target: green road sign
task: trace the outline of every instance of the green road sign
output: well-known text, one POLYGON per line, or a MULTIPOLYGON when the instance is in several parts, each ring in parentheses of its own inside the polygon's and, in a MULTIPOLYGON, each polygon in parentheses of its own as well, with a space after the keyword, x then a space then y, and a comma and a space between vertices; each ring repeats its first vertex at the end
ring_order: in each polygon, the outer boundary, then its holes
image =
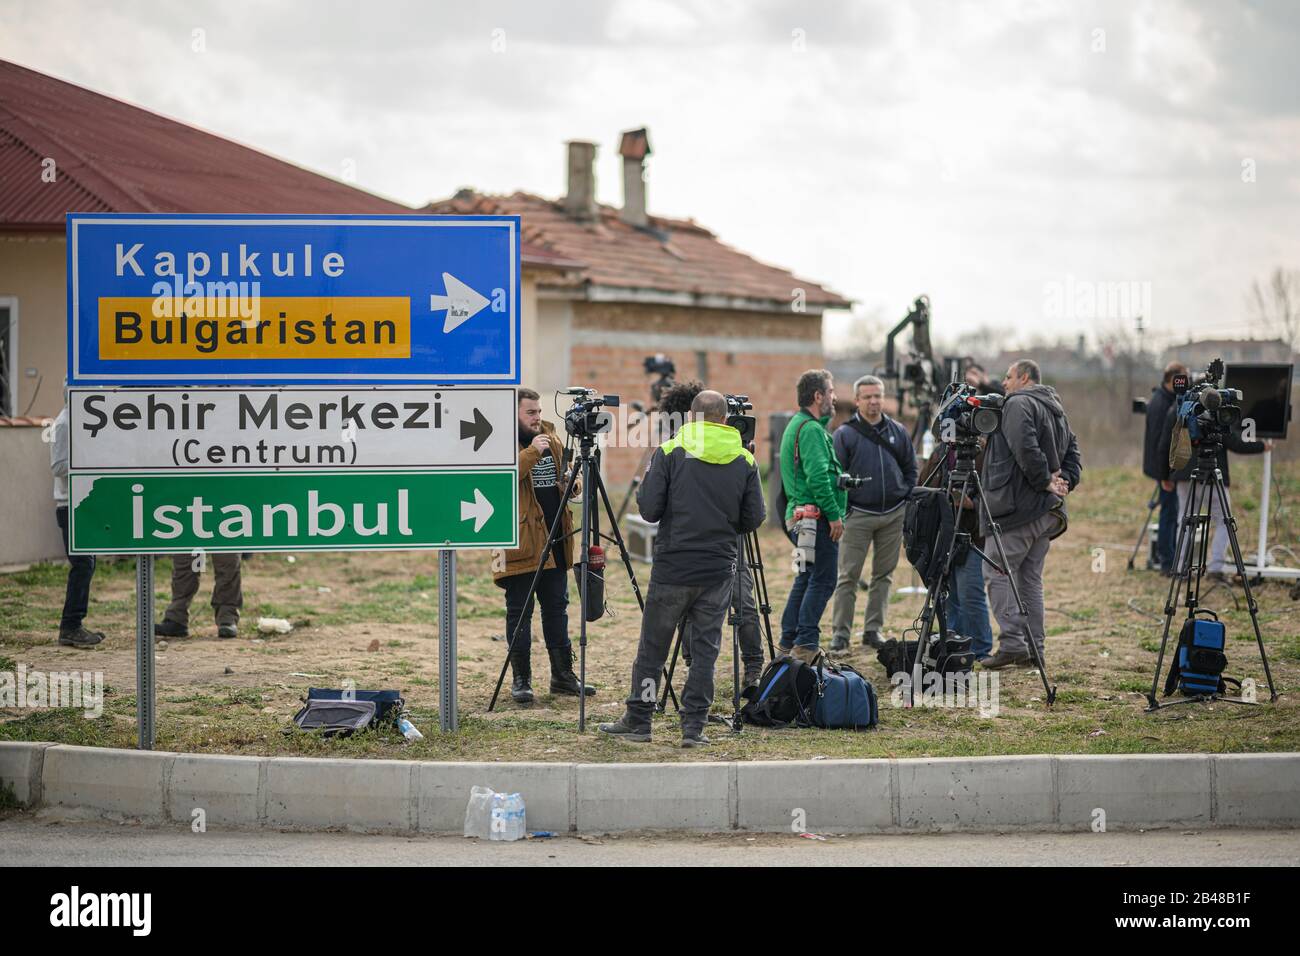
POLYGON ((517 546, 516 475, 510 468, 461 471, 358 471, 147 473, 73 473, 70 477, 70 551, 77 553, 165 553, 207 551, 387 550, 510 547, 517 546))

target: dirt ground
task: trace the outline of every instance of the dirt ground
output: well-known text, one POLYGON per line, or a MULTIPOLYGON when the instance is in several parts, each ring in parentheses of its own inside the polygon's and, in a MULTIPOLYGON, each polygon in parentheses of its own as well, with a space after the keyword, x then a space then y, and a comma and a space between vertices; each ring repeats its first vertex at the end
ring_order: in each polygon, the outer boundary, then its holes
MULTIPOLYGON (((496 711, 486 711, 505 654, 503 594, 491 581, 486 552, 461 553, 458 600, 460 733, 439 734, 436 556, 431 552, 259 554, 244 565, 244 617, 237 640, 217 640, 210 606, 195 602, 189 638, 158 646, 158 749, 256 754, 296 753, 427 759, 678 760, 1056 753, 1300 750, 1300 718, 1293 692, 1300 675, 1300 602, 1286 585, 1271 582, 1256 590, 1260 623, 1280 699, 1271 704, 1241 588, 1217 583, 1204 589, 1201 603, 1221 612, 1229 628, 1228 674, 1256 679, 1261 706, 1196 704, 1145 715, 1143 693, 1151 684, 1169 581, 1152 572, 1126 569, 1150 489, 1145 479, 1116 469, 1086 471, 1082 486, 1071 496, 1071 530, 1053 545, 1047 565, 1048 669, 1060 692, 1054 709, 1046 708, 1037 672, 1021 668, 999 673, 998 714, 986 716, 977 708, 900 708, 874 655, 858 645, 844 657, 872 681, 881 699, 880 728, 867 732, 755 729, 733 736, 717 725, 709 749, 681 751, 673 712, 657 720, 655 743, 638 746, 601 738, 594 725, 621 713, 641 618, 625 573, 611 556, 608 615, 588 628, 587 677, 600 691, 588 704, 588 733, 577 733, 577 700, 546 694, 549 671, 538 624, 534 624, 534 685, 539 699, 530 707, 516 706, 505 691, 496 711), (309 686, 337 687, 347 678, 361 688, 400 688, 425 739, 413 745, 388 732, 328 741, 286 730, 309 686), (295 624, 289 635, 258 634, 258 617, 284 617, 295 624)), ((54 643, 67 568, 49 564, 0 577, 0 671, 103 671, 106 687, 104 716, 90 720, 71 710, 0 710, 0 737, 133 747, 135 738, 134 563, 103 560, 94 581, 88 625, 109 635, 96 649, 61 648, 54 643)), ((1273 541, 1300 552, 1292 503, 1300 499, 1300 466, 1288 465, 1275 478, 1273 541)), ((1243 550, 1253 550, 1258 522, 1258 466, 1244 459, 1232 469, 1243 550)), ((775 626, 790 584, 789 545, 777 531, 761 536, 775 626)), ((886 636, 898 636, 920 609, 921 597, 894 594, 886 636)), ((731 657, 727 640, 717 671, 718 713, 730 712, 731 657)), ((159 559, 158 615, 168 599, 169 559, 159 559)), ((894 575, 894 588, 913 582, 905 558, 894 575)), ((649 566, 634 564, 641 588, 647 587, 649 566)), ((571 605, 570 628, 577 643, 577 618, 571 605)), ((829 607, 822 627, 829 643, 829 607)))

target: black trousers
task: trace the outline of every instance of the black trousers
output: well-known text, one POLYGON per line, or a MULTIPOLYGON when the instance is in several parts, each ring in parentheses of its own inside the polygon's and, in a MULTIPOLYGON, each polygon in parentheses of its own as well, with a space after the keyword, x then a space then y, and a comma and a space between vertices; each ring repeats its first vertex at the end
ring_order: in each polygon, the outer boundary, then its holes
MULTIPOLYGON (((562 567, 542 570, 535 595, 541 606, 541 621, 544 640, 548 649, 570 649, 567 616, 568 592, 568 569, 562 567)), ((510 641, 521 619, 522 623, 511 647, 511 656, 524 661, 530 661, 532 637, 531 626, 534 601, 524 602, 534 573, 529 572, 503 578, 506 595, 506 640, 510 641)))
POLYGON ((60 630, 74 630, 81 626, 87 614, 91 581, 96 567, 96 558, 92 555, 73 555, 69 553, 68 506, 56 506, 56 520, 61 530, 66 554, 71 565, 67 581, 65 599, 60 626, 60 630))

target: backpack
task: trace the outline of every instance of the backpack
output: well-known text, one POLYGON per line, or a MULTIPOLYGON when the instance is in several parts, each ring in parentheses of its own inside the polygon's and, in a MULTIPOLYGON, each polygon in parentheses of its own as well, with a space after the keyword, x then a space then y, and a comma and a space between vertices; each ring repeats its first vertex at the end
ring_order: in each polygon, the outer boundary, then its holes
POLYGON ((829 729, 868 729, 878 724, 878 710, 876 694, 871 684, 850 666, 825 663, 823 658, 819 658, 816 673, 820 683, 820 692, 814 707, 813 722, 817 727, 829 729))
POLYGON ((812 667, 793 657, 782 655, 774 659, 765 667, 758 683, 746 688, 741 695, 748 701, 741 709, 741 717, 744 722, 758 726, 782 728, 793 725, 810 726, 814 724, 814 712, 818 697, 818 676, 812 667))
POLYGON ((1198 607, 1194 614, 1208 614, 1213 620, 1200 619, 1194 616, 1184 621, 1164 689, 1164 696, 1170 696, 1176 687, 1186 697, 1226 692, 1228 681, 1240 687, 1239 681, 1221 676, 1226 666, 1226 632, 1224 624, 1218 620, 1214 611, 1198 607))
POLYGON ((917 572, 927 589, 934 586, 943 570, 946 557, 945 549, 953 534, 956 518, 946 490, 917 486, 910 494, 905 508, 903 535, 906 556, 917 572))

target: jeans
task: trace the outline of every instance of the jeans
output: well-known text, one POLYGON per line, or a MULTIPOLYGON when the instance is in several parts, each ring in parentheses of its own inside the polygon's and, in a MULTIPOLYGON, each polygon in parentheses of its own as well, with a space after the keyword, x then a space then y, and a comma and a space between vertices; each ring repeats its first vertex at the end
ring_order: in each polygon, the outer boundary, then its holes
POLYGON ((969 549, 961 563, 954 566, 950 581, 946 611, 946 618, 949 629, 972 639, 972 649, 978 657, 990 655, 992 648, 992 634, 984 587, 983 558, 969 549))
MULTIPOLYGON (((733 603, 738 596, 738 617, 739 623, 738 642, 744 673, 751 676, 761 673, 766 657, 763 647, 761 630, 752 574, 741 553, 738 559, 741 564, 738 595, 733 594, 733 603)), ((689 620, 684 623, 683 643, 688 665, 693 652, 691 644, 692 636, 689 620)))
POLYGON ((632 670, 632 683, 626 706, 625 723, 639 730, 649 731, 664 669, 678 623, 685 617, 690 627, 692 653, 688 673, 680 699, 680 718, 683 735, 699 732, 705 725, 714 694, 714 668, 720 649, 722 627, 730 604, 734 577, 729 576, 714 584, 696 586, 656 583, 652 576, 645 604, 638 650, 632 670))
POLYGON ((1159 517, 1156 550, 1157 562, 1162 570, 1173 570, 1175 563, 1175 552, 1179 515, 1179 498, 1177 490, 1166 491, 1161 487, 1159 495, 1159 517))
MULTIPOLYGON (((838 543, 831 540, 829 523, 824 516, 819 519, 812 567, 796 574, 781 620, 781 647, 788 650, 794 645, 817 647, 820 643, 819 622, 836 586, 838 570, 838 543)), ((797 544, 797 533, 789 532, 790 541, 797 544)))
POLYGON ((56 520, 61 530, 66 554, 71 565, 67 581, 65 598, 59 630, 74 630, 81 626, 87 614, 91 581, 96 567, 96 558, 92 555, 72 555, 68 553, 69 544, 68 527, 68 506, 56 506, 56 520))
POLYGON ((505 578, 507 642, 514 636, 514 643, 510 645, 510 655, 524 661, 530 661, 532 640, 531 625, 535 600, 540 600, 542 629, 545 644, 549 649, 568 650, 571 646, 568 634, 567 610, 568 598, 568 572, 565 566, 543 570, 539 578, 534 600, 529 601, 525 608, 525 600, 534 572, 513 575, 505 578), (523 622, 516 637, 515 630, 522 618, 523 622))

